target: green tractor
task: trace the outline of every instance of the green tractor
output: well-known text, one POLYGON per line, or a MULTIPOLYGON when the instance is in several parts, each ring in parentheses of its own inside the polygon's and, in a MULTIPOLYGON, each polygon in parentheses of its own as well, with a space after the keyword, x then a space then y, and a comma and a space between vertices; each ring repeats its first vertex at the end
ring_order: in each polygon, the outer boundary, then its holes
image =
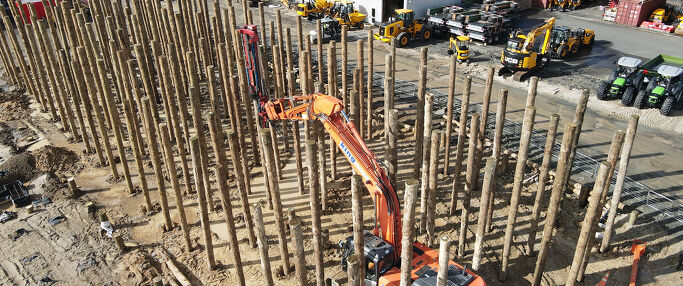
POLYGON ((639 92, 635 99, 634 106, 640 109, 648 107, 659 107, 662 115, 668 116, 673 108, 677 107, 681 102, 683 95, 683 68, 676 67, 668 65, 662 65, 656 70, 659 76, 652 78, 646 88, 639 92))
POLYGON ((608 81, 603 81, 600 86, 597 93, 598 99, 603 100, 616 99, 621 98, 622 104, 627 106, 633 103, 634 98, 640 89, 643 81, 643 74, 639 70, 640 64, 642 60, 630 57, 621 57, 616 63, 619 67, 613 71, 608 81))

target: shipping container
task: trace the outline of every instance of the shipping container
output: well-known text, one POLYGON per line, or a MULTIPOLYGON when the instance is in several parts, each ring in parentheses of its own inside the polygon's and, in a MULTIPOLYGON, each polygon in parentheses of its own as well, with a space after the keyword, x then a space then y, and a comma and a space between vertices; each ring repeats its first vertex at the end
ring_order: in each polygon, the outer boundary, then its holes
MULTIPOLYGON (((36 15, 38 19, 42 19, 46 16, 45 9, 43 5, 42 0, 18 0, 14 2, 16 7, 21 10, 22 16, 25 23, 30 23, 30 18, 27 17, 27 15, 30 15, 30 9, 29 5, 32 5, 35 9, 36 15)), ((54 6, 55 0, 48 0, 48 5, 54 6)))
POLYGON ((663 6, 667 0, 623 0, 618 3, 617 15, 616 13, 615 22, 624 25, 636 27, 640 25, 644 20, 648 18, 651 13, 656 9, 663 6))

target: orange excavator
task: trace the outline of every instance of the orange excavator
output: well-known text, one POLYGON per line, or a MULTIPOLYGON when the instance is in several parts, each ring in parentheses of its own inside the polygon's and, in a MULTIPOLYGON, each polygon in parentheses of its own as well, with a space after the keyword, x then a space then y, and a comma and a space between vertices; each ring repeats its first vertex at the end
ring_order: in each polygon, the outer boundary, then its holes
MULTIPOLYGON (((438 268, 438 252, 418 242, 407 248, 401 247, 401 216, 398 196, 383 168, 379 164, 375 156, 369 149, 344 111, 342 102, 337 98, 322 94, 303 95, 270 100, 260 73, 263 69, 258 56, 258 35, 256 26, 250 25, 240 29, 244 51, 249 90, 262 126, 269 121, 290 120, 319 120, 350 163, 355 174, 361 175, 365 186, 371 195, 375 206, 375 226, 372 232, 364 232, 364 264, 366 276, 364 285, 398 286, 400 282, 400 251, 405 250, 413 252, 411 277, 414 285, 436 285, 438 268)), ((468 269, 452 261, 449 261, 448 275, 449 285, 486 285, 483 279, 468 269)), ((342 265, 346 265, 345 259, 353 253, 353 235, 342 244, 343 250, 342 265)))

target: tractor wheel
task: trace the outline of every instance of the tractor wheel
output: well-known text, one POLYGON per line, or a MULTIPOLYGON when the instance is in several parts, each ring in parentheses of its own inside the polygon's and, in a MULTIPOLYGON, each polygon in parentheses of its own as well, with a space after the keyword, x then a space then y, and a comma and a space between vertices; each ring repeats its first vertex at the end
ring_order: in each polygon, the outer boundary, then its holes
POLYGON ((660 114, 667 116, 669 115, 673 107, 675 100, 676 99, 672 96, 668 96, 664 101, 660 109, 660 114))
POLYGON ((636 89, 633 87, 628 87, 623 94, 621 99, 621 103, 625 106, 630 106, 633 102, 636 93, 636 89))
POLYGON ((558 58, 565 58, 567 54, 567 46, 562 46, 560 47, 559 47, 557 52, 558 58))
POLYGON ((429 41, 431 39, 432 35, 432 31, 430 29, 426 29, 422 34, 422 37, 424 41, 429 41))
POLYGON ((356 26, 357 28, 361 30, 364 29, 364 24, 363 22, 359 22, 356 26))
POLYGON ((601 100, 608 100, 609 98, 607 93, 610 87, 610 83, 605 81, 603 81, 600 85, 597 91, 597 98, 601 100))
POLYGON ((409 41, 408 35, 406 32, 402 32, 397 36, 398 44, 399 47, 405 47, 408 43, 408 39, 409 41))
POLYGON ((574 45, 570 48, 572 56, 576 56, 578 54, 578 50, 579 44, 576 44, 574 45))
POLYGON ((638 109, 642 109, 644 107, 645 101, 647 95, 646 91, 642 90, 638 92, 638 93, 633 104, 634 107, 638 109))

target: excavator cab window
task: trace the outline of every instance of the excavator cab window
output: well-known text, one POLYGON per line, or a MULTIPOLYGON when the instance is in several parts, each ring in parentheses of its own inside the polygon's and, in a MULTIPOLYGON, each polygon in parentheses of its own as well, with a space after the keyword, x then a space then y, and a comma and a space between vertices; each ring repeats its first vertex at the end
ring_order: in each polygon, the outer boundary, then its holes
POLYGON ((403 21, 403 26, 406 27, 412 27, 413 23, 414 14, 411 12, 407 13, 399 13, 396 18, 397 18, 397 20, 403 21))
POLYGON ((507 44, 506 49, 507 50, 513 51, 517 51, 521 50, 523 43, 524 42, 516 39, 510 39, 507 44))
POLYGON ((463 50, 467 50, 469 49, 468 46, 468 42, 464 41, 457 41, 456 46, 457 44, 458 50, 465 51, 463 50))
POLYGON ((380 257, 374 256, 370 257, 366 256, 366 261, 365 265, 366 269, 365 268, 366 279, 371 281, 378 282, 379 277, 385 273, 389 270, 394 266, 394 260, 392 254, 386 254, 380 257))

